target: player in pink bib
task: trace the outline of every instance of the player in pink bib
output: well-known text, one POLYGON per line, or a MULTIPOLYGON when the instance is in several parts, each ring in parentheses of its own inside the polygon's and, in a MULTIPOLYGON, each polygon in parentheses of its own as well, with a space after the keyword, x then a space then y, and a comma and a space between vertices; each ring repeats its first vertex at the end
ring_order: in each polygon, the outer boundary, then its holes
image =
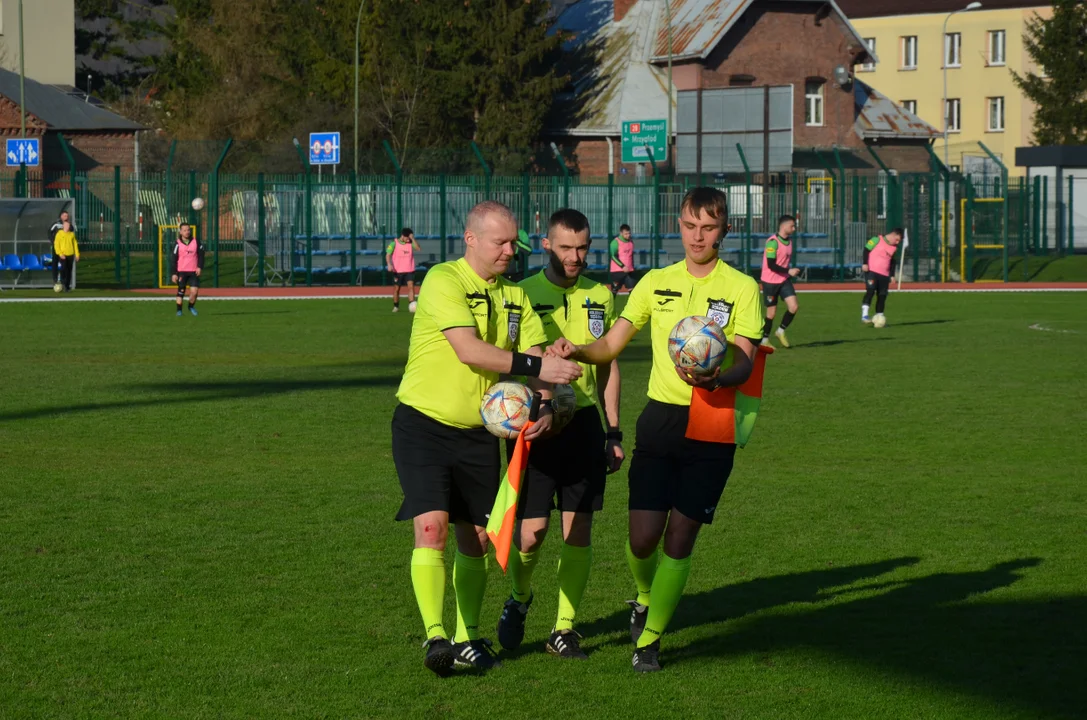
POLYGON ((779 218, 777 233, 768 239, 765 246, 760 285, 766 308, 766 312, 761 344, 770 345, 769 338, 775 317, 779 296, 785 303, 787 309, 776 332, 778 338, 783 347, 790 347, 785 332, 798 311, 798 303, 792 281, 800 272, 799 268, 791 267, 793 248, 791 237, 796 231, 796 218, 790 215, 784 215, 779 218))
POLYGON ((873 295, 877 294, 876 315, 883 315, 886 299, 889 292, 890 281, 895 271, 897 250, 904 234, 903 228, 895 228, 885 235, 871 238, 865 245, 862 268, 866 279, 866 290, 862 303, 862 323, 871 323, 869 316, 870 303, 873 295))
POLYGON ((205 250, 202 244, 194 236, 192 226, 183 222, 179 227, 179 233, 172 253, 170 257, 171 281, 177 284, 176 313, 179 318, 183 313, 182 307, 187 287, 189 290, 188 309, 193 316, 198 315, 195 306, 198 295, 200 277, 204 262, 205 250))
POLYGON ((613 294, 617 294, 622 286, 631 291, 635 284, 634 274, 634 246, 630 225, 624 224, 620 228, 620 234, 611 241, 609 247, 609 265, 611 286, 613 294))
POLYGON ((406 285, 408 289, 409 303, 409 312, 415 312, 415 292, 413 276, 415 269, 414 251, 422 251, 414 237, 412 229, 405 227, 398 238, 388 245, 386 251, 388 271, 393 275, 393 312, 399 312, 400 288, 406 285))

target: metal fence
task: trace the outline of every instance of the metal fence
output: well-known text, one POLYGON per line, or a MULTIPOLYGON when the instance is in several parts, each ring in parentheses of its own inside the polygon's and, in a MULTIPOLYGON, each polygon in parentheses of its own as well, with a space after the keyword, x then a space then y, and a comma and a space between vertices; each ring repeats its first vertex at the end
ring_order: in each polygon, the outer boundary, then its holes
POLYGON ((529 267, 543 266, 540 239, 550 214, 561 207, 576 207, 588 216, 593 231, 590 272, 607 272, 607 242, 623 223, 633 227, 639 270, 659 267, 683 258, 677 219, 683 194, 696 185, 714 185, 728 194, 732 228, 721 250, 725 261, 753 272, 760 265, 763 244, 782 214, 799 215, 795 260, 807 280, 848 280, 858 277, 865 240, 898 225, 909 231, 909 245, 904 254, 905 281, 1009 280, 1010 258, 1019 257, 1027 277, 1028 257, 1066 253, 1076 249, 1071 190, 1057 223, 1046 179, 955 177, 941 168, 923 174, 820 172, 726 179, 710 176, 580 178, 575 176, 416 175, 225 174, 201 172, 122 173, 118 168, 87 173, 17 171, 0 174, 0 197, 53 197, 73 199, 81 249, 97 273, 81 266, 82 286, 116 287, 157 285, 163 258, 159 229, 185 221, 195 224, 208 249, 207 283, 219 285, 322 284, 385 284, 385 248, 403 226, 411 226, 422 248, 420 268, 462 255, 464 221, 472 205, 491 198, 509 205, 534 240, 529 267), (195 212, 190 202, 199 196, 207 204, 195 212))

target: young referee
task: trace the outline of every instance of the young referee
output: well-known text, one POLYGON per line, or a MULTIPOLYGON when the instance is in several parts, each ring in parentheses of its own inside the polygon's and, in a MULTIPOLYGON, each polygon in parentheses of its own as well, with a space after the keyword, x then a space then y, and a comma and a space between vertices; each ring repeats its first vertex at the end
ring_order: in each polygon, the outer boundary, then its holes
MULTIPOLYGON (((531 579, 548 529, 552 509, 560 512, 562 541, 558 570, 559 597, 557 618, 544 649, 563 659, 587 659, 573 624, 589 578, 593 555, 591 540, 593 513, 602 509, 606 474, 618 470, 624 458, 619 423, 620 380, 617 360, 605 365, 582 365, 583 376, 572 385, 578 404, 572 420, 558 434, 532 443, 518 514, 520 525, 517 547, 511 550, 507 571, 513 590, 503 609, 497 628, 499 644, 511 650, 521 646, 525 631, 525 619, 533 598, 531 579), (604 410, 607 434, 602 426, 598 406, 604 410)), ((582 276, 590 246, 589 220, 578 210, 562 209, 552 214, 543 244, 549 260, 544 269, 519 283, 542 321, 549 342, 563 336, 574 343, 588 343, 602 336, 615 321, 614 299, 609 288, 582 276)))
MULTIPOLYGON (((454 665, 485 671, 496 664, 490 642, 480 637, 479 622, 486 582, 487 523, 501 477, 498 439, 483 429, 479 408, 486 390, 503 374, 525 376, 549 397, 548 383, 571 383, 583 374, 578 364, 555 357, 542 358, 546 334, 524 291, 504 279, 518 237, 516 220, 510 208, 488 200, 471 209, 466 220, 464 258, 431 267, 422 287, 410 339, 409 354, 392 421, 392 452, 404 499, 396 519, 414 521, 414 549, 411 562, 412 584, 425 629, 425 666, 440 675, 448 674, 454 665), (451 645, 442 617, 445 586, 444 552, 450 522, 454 523, 457 548, 453 571, 458 626, 451 645)), ((546 408, 526 437, 535 439, 550 429, 552 416, 546 408)))
POLYGON ((547 352, 599 366, 616 358, 641 327, 651 325, 652 365, 648 391, 649 401, 637 422, 635 445, 629 475, 629 541, 627 557, 639 594, 632 604, 631 633, 636 645, 631 663, 637 672, 659 671, 660 639, 677 607, 690 571, 692 550, 701 527, 712 522, 733 463, 736 445, 708 429, 703 420, 704 399, 693 388, 713 391, 742 384, 750 376, 763 325, 759 288, 755 280, 718 259, 718 247, 729 229, 726 196, 715 188, 701 187, 690 190, 682 201, 679 225, 686 258, 670 267, 650 271, 635 287, 619 319, 606 335, 590 344, 577 346, 560 337, 547 352), (708 315, 723 328, 730 343, 729 358, 720 372, 708 377, 692 376, 676 368, 668 352, 667 336, 678 320, 691 315, 708 315), (699 402, 699 413, 692 412, 692 404, 699 402), (691 434, 714 441, 690 438, 691 434), (657 555, 663 537, 663 552, 657 555))

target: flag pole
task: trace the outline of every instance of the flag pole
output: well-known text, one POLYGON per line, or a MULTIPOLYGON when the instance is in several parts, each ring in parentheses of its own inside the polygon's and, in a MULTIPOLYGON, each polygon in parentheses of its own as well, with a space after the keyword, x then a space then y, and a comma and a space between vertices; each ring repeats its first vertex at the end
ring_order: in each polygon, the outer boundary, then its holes
POLYGON ((908 229, 905 228, 903 238, 903 254, 899 261, 897 284, 897 290, 901 289, 903 267, 905 266, 906 250, 909 246, 908 233, 908 229))

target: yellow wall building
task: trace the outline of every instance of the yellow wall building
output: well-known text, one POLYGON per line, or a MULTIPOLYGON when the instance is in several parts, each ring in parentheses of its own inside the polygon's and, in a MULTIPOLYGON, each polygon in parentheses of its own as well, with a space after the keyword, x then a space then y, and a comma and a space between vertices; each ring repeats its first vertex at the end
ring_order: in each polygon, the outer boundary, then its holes
MULTIPOLYGON (((943 28, 949 12, 966 7, 967 1, 947 2, 940 0, 894 3, 894 7, 944 11, 865 17, 891 5, 887 0, 847 0, 841 4, 861 36, 873 45, 880 62, 874 66, 856 66, 856 76, 941 130, 945 123, 944 90, 944 67, 947 63, 948 163, 955 168, 975 172, 985 153, 977 146, 980 140, 1002 160, 1014 176, 1023 173, 1014 166, 1014 148, 1031 144, 1034 107, 1014 84, 1011 71, 1023 72, 1036 69, 1025 50, 1023 39, 1027 21, 1036 15, 1048 17, 1053 13, 1050 6, 1010 7, 1008 0, 997 0, 999 8, 981 9, 957 12, 949 20, 945 39, 943 28)), ((932 148, 944 159, 944 141, 940 137, 932 148)))

